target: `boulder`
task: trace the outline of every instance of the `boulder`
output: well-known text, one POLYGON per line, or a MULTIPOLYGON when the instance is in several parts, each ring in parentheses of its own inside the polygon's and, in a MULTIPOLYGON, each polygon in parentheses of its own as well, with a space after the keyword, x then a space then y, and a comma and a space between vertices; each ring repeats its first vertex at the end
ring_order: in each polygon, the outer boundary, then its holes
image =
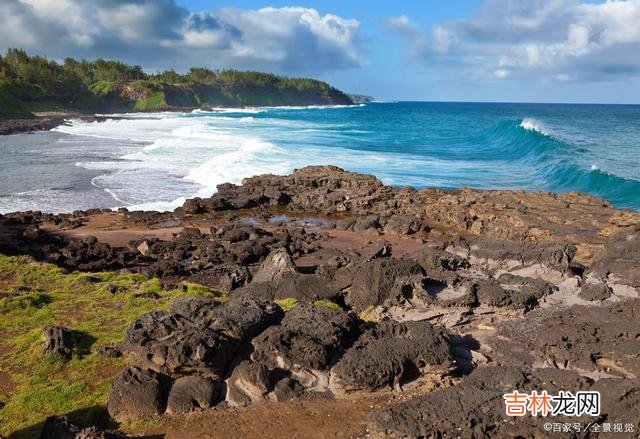
POLYGON ((277 381, 273 390, 270 395, 271 399, 275 401, 286 401, 294 398, 299 397, 303 394, 305 390, 303 386, 297 381, 289 377, 284 377, 277 381))
POLYGON ((264 300, 237 298, 232 298, 231 300, 214 310, 209 326, 213 329, 235 340, 245 342, 250 340, 272 325, 279 323, 284 316, 283 310, 276 304, 270 301, 264 300))
POLYGON ((391 320, 382 322, 363 333, 333 369, 335 387, 344 390, 373 390, 387 386, 393 387, 400 384, 407 379, 414 378, 424 370, 445 371, 450 365, 451 360, 447 333, 425 321, 399 323, 391 320))
POLYGON ((280 248, 271 252, 263 262, 253 278, 253 282, 259 283, 261 282, 272 281, 277 282, 281 280, 286 273, 295 273, 296 270, 290 255, 285 248, 280 248))
POLYGON ((220 385, 210 379, 195 375, 178 378, 173 382, 169 391, 166 409, 166 413, 171 414, 187 413, 199 409, 211 408, 215 404, 219 397, 220 385))
POLYGON ((103 346, 97 349, 96 353, 97 355, 104 358, 118 358, 122 356, 122 352, 121 351, 118 347, 112 346, 103 346))
POLYGON ((400 291, 396 287, 399 282, 411 279, 413 276, 423 274, 421 266, 414 260, 403 258, 388 257, 386 258, 377 258, 370 260, 360 260, 338 270, 335 275, 334 287, 338 290, 347 291, 345 301, 356 311, 360 312, 372 306, 379 306, 389 299, 393 299, 400 291))
POLYGON ((602 301, 607 299, 611 296, 613 292, 611 288, 606 283, 602 282, 586 282, 582 284, 581 289, 579 295, 582 299, 590 301, 602 301))
POLYGON ((338 292, 327 278, 314 274, 292 273, 287 273, 276 284, 274 299, 294 298, 302 302, 312 302, 325 299, 331 300, 338 296, 338 292))
POLYGON ((242 361, 233 371, 227 381, 227 388, 226 401, 231 406, 242 406, 247 404, 264 400, 269 393, 273 388, 275 382, 271 372, 265 364, 248 361, 242 361))
POLYGON ((58 354, 67 360, 71 358, 72 354, 72 344, 70 332, 65 328, 61 326, 49 326, 45 328, 44 333, 46 340, 45 355, 58 354))
POLYGON ((162 414, 165 410, 166 394, 166 386, 163 382, 162 376, 151 370, 141 369, 137 367, 129 366, 119 374, 113 384, 107 407, 110 416, 120 422, 137 420, 162 414))
POLYGON ((407 235, 415 233, 420 230, 421 223, 415 216, 397 214, 388 218, 385 223, 383 229, 385 233, 395 234, 400 235, 407 235))
POLYGON ((216 379, 222 379, 226 373, 227 367, 233 357, 236 347, 236 342, 225 335, 209 328, 196 325, 189 319, 179 314, 174 314, 162 311, 156 311, 142 316, 131 325, 126 334, 122 349, 125 354, 130 365, 146 368, 174 377, 193 374, 199 374, 216 379))
POLYGON ((251 275, 248 269, 244 266, 226 263, 224 264, 217 264, 212 267, 201 270, 189 276, 188 280, 192 282, 198 283, 223 292, 230 292, 248 283, 251 279, 251 275))
POLYGON ((311 304, 300 303, 287 312, 280 325, 270 327, 252 341, 254 351, 251 357, 256 362, 262 362, 273 367, 280 367, 289 369, 295 365, 305 369, 326 370, 338 360, 344 351, 352 342, 358 331, 358 320, 353 314, 311 304))

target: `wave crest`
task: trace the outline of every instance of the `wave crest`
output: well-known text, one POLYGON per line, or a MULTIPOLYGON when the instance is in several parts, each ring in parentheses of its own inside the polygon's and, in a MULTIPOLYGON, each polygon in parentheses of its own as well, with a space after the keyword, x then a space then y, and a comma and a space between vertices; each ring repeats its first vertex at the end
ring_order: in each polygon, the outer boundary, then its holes
POLYGON ((533 118, 524 118, 521 122, 519 126, 524 129, 530 131, 534 131, 538 133, 546 136, 550 135, 548 131, 541 122, 533 118))

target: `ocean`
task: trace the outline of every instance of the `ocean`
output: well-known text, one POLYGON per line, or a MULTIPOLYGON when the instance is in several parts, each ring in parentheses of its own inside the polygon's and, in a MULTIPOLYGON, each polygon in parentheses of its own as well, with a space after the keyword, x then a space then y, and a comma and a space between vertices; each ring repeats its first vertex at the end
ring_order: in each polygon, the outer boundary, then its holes
POLYGON ((244 177, 266 173, 284 174, 302 166, 327 163, 353 171, 375 174, 386 184, 417 187, 544 190, 556 192, 579 191, 605 198, 615 206, 640 210, 640 106, 604 105, 399 102, 365 104, 347 107, 306 107, 231 109, 177 113, 118 114, 103 122, 74 121, 51 131, 0 137, 0 213, 29 209, 64 213, 78 209, 127 207, 131 209, 170 210, 182 204, 187 197, 210 196, 222 182, 240 183, 244 177))

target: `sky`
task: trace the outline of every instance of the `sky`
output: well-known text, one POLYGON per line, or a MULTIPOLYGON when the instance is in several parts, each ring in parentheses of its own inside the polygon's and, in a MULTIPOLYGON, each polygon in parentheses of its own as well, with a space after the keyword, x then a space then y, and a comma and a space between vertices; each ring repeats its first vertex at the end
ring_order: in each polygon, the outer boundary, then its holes
POLYGON ((13 46, 54 59, 107 57, 141 65, 148 73, 171 67, 183 72, 191 66, 249 69, 322 79, 347 92, 370 95, 379 100, 624 103, 640 104, 640 0, 579 1, 575 0, 517 0, 371 1, 358 0, 292 1, 147 0, 0 0, 0 51, 13 46))

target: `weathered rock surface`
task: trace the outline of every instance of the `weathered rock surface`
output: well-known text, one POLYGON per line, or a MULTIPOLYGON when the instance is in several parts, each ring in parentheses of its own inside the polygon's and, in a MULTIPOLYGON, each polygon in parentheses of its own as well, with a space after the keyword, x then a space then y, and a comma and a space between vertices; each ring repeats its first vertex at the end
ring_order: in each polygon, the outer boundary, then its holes
POLYGON ((371 306, 379 306, 389 299, 393 299, 400 295, 400 282, 408 280, 417 275, 424 274, 420 264, 410 259, 391 258, 377 258, 370 261, 359 261, 338 270, 335 275, 336 286, 341 290, 346 292, 345 302, 356 311, 362 311, 371 306))
POLYGON ((166 414, 175 414, 191 412, 197 409, 204 409, 213 407, 219 398, 220 389, 220 385, 210 379, 199 376, 186 376, 177 379, 171 385, 168 395, 166 410, 166 414))
POLYGON ((273 389, 275 382, 273 374, 265 364, 248 361, 244 361, 234 368, 227 382, 227 390, 226 399, 230 406, 239 406, 264 400, 273 389))
POLYGON ((640 299, 627 301, 598 307, 588 306, 575 306, 551 312, 535 311, 523 321, 516 320, 504 323, 499 333, 523 344, 523 349, 533 353, 533 362, 544 364, 545 366, 578 371, 582 375, 597 379, 602 377, 625 378, 640 378, 640 299))
POLYGON ((101 430, 95 427, 80 428, 69 421, 68 417, 62 416, 53 416, 46 419, 39 439, 124 439, 127 437, 117 433, 101 430))
POLYGON ((49 326, 45 328, 44 333, 46 341, 45 352, 46 355, 57 354, 68 360, 72 355, 72 346, 71 335, 68 329, 61 326, 49 326))
POLYGON ((253 340, 254 351, 251 358, 255 361, 260 361, 275 367, 283 367, 289 369, 294 366, 310 370, 326 370, 337 361, 344 351, 353 341, 358 329, 358 322, 355 315, 324 307, 301 303, 286 313, 280 325, 271 327, 253 340))
POLYGON ((324 395, 346 398, 410 391, 411 397, 381 398, 383 407, 372 416, 369 432, 392 437, 533 437, 540 434, 540 420, 505 418, 501 394, 513 390, 601 390, 605 420, 626 419, 640 425, 635 414, 640 412, 638 305, 640 289, 640 214, 613 208, 605 202, 585 195, 511 191, 401 189, 385 186, 375 177, 350 173, 334 167, 307 167, 286 176, 263 175, 244 180, 242 185, 223 184, 213 197, 189 200, 174 212, 79 212, 57 215, 28 212, 0 216, 0 252, 27 254, 72 270, 125 270, 158 277, 166 288, 177 288, 182 281, 196 282, 227 293, 223 300, 190 297, 176 301, 169 310, 142 315, 129 329, 121 348, 129 364, 115 381, 108 410, 115 419, 136 419, 167 413, 181 413, 216 406, 234 406, 324 395), (108 215, 110 227, 149 228, 149 235, 127 234, 127 247, 87 236, 98 215, 108 215), (406 400, 394 406, 392 399, 406 400))
POLYGON ((165 410, 167 384, 163 377, 151 370, 134 367, 128 367, 119 374, 113 384, 107 407, 109 414, 118 421, 130 421, 162 414, 165 410))
POLYGON ((179 314, 173 314, 162 311, 157 311, 141 317, 130 327, 126 334, 122 349, 127 357, 129 364, 143 368, 147 368, 164 374, 177 377, 197 373, 217 379, 221 379, 225 375, 227 367, 232 360, 236 347, 236 342, 228 336, 209 328, 196 325, 189 319, 179 314))
POLYGON ((433 326, 427 322, 405 322, 385 321, 366 331, 345 354, 333 369, 334 375, 334 384, 346 390, 373 390, 383 387, 393 387, 402 384, 404 379, 412 379, 420 375, 421 370, 432 369, 444 373, 450 365, 451 360, 447 335, 442 329, 433 326))

